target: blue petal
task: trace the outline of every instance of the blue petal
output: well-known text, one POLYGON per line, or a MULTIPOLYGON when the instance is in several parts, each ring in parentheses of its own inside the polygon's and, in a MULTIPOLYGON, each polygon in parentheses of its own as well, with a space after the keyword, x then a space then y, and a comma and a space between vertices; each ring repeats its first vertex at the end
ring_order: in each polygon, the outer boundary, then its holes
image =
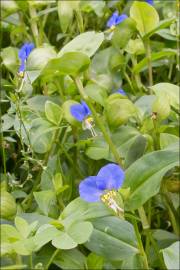
POLYGON ((70 107, 70 111, 72 115, 77 121, 81 122, 85 119, 86 115, 86 112, 83 106, 84 105, 79 104, 75 104, 70 107))
POLYGON ((29 55, 33 49, 34 48, 34 44, 32 43, 25 43, 20 49, 18 55, 19 57, 22 61, 27 59, 29 55))
POLYGON ((115 11, 112 15, 107 22, 107 27, 109 27, 109 28, 115 25, 116 25, 116 20, 118 16, 118 11, 115 11))
POLYGON ((21 62, 21 64, 19 68, 19 72, 24 72, 25 68, 25 63, 23 59, 21 62))
POLYGON ((85 179, 85 180, 80 183, 79 188, 79 193, 81 198, 88 202, 95 202, 100 201, 100 197, 103 193, 103 190, 99 189, 98 188, 96 182, 98 179, 99 178, 95 176, 91 176, 86 178, 85 179))
POLYGON ((87 116, 91 114, 91 111, 86 103, 87 102, 81 101, 82 106, 83 106, 86 113, 86 117, 87 116))
POLYGON ((118 93, 122 95, 126 96, 126 95, 125 91, 121 88, 117 90, 117 94, 118 93))
POLYGON ((118 16, 116 20, 116 25, 122 22, 129 17, 125 14, 121 14, 123 15, 118 16))
POLYGON ((153 5, 154 5, 154 1, 152 0, 145 0, 148 4, 153 5))
POLYGON ((98 177, 96 182, 99 189, 108 189, 106 190, 118 189, 122 186, 124 178, 124 172, 120 167, 119 165, 113 164, 111 163, 107 165, 103 167, 102 167, 97 175, 97 177, 98 177))

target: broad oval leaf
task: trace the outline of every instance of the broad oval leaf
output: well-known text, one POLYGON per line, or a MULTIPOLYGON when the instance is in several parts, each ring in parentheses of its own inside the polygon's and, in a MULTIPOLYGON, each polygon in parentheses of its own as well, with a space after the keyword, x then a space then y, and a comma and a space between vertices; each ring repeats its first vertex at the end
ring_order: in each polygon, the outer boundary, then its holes
POLYGON ((131 210, 137 209, 147 201, 147 200, 159 192, 160 186, 162 178, 167 171, 176 166, 178 166, 179 162, 179 158, 178 151, 175 146, 170 149, 167 149, 150 153, 145 155, 141 158, 132 164, 126 171, 126 175, 125 180, 123 186, 125 188, 130 187, 130 195, 127 200, 125 205, 126 209, 131 210))
POLYGON ((46 101, 45 106, 45 114, 46 116, 49 121, 56 125, 59 125, 61 121, 62 117, 62 111, 60 107, 56 104, 50 101, 46 101))
POLYGON ((158 26, 159 22, 159 16, 155 8, 147 3, 145 2, 143 2, 135 1, 132 5, 130 9, 130 17, 135 20, 137 29, 140 33, 143 36, 158 26))
POLYGON ((77 245, 77 243, 65 232, 59 231, 59 232, 56 237, 52 240, 52 245, 59 249, 72 249, 76 247, 77 245))
POLYGON ((57 76, 60 75, 70 75, 74 76, 86 70, 90 64, 90 60, 88 56, 86 54, 79 52, 68 52, 64 54, 61 57, 50 60, 46 66, 42 71, 41 74, 46 75, 53 74, 57 76))
POLYGON ((133 227, 130 223, 124 220, 120 219, 116 217, 104 217, 102 218, 98 218, 93 221, 93 225, 94 229, 89 241, 85 245, 88 249, 94 252, 99 255, 111 260, 121 260, 129 258, 129 256, 133 256, 139 252, 133 227))
POLYGON ((177 269, 179 269, 179 262, 180 246, 180 242, 178 241, 177 241, 167 248, 163 249, 162 251, 165 263, 168 270, 177 269))
POLYGON ((76 243, 81 244, 87 241, 88 241, 89 238, 93 230, 93 227, 91 223, 86 221, 84 222, 76 222, 71 225, 68 229, 67 232, 69 235, 76 243))
POLYGON ((62 56, 64 53, 71 52, 80 52, 85 54, 89 57, 91 57, 95 53, 102 43, 104 39, 104 34, 102 33, 97 33, 94 31, 91 31, 80 34, 62 48, 60 52, 58 53, 58 57, 62 56))
POLYGON ((168 98, 170 105, 171 105, 178 109, 179 107, 179 87, 176 85, 169 83, 159 83, 151 87, 152 91, 153 90, 157 97, 162 98, 160 97, 165 96, 165 98, 168 98))

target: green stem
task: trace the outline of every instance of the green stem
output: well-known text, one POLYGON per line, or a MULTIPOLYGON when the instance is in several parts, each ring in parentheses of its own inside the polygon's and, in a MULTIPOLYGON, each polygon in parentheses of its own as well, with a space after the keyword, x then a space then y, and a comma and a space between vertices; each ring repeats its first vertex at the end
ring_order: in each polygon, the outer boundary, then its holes
POLYGON ((148 236, 150 240, 150 242, 151 242, 155 252, 158 258, 160 263, 161 269, 166 269, 162 256, 162 255, 159 251, 159 250, 158 246, 156 242, 152 236, 151 232, 148 231, 148 236))
POLYGON ((142 224, 144 230, 145 230, 150 228, 146 214, 143 206, 142 205, 139 209, 138 207, 138 211, 142 224))
POLYGON ((79 9, 75 11, 76 16, 79 29, 79 32, 82 33, 84 32, 84 28, 83 19, 82 15, 81 10, 80 11, 79 9))
POLYGON ((133 223, 137 239, 139 248, 140 254, 142 257, 143 262, 144 266, 144 269, 149 269, 148 262, 146 254, 144 250, 143 244, 141 239, 141 235, 140 235, 137 223, 138 222, 134 219, 133 219, 133 223))
POLYGON ((113 154, 115 159, 118 164, 122 167, 122 160, 120 156, 119 155, 118 151, 117 151, 115 146, 112 141, 106 129, 101 121, 98 116, 95 109, 94 108, 88 97, 84 91, 84 89, 81 81, 78 77, 74 79, 76 85, 79 90, 80 94, 82 97, 87 103, 90 108, 91 111, 93 115, 95 121, 99 127, 101 131, 103 134, 104 138, 108 144, 112 153, 113 154))
POLYGON ((33 35, 36 46, 37 47, 39 47, 40 43, 39 45, 39 33, 37 23, 36 21, 37 17, 36 9, 30 4, 29 5, 29 12, 31 20, 30 25, 31 23, 31 28, 33 35))
MULTIPOLYGON (((140 75, 139 73, 134 73, 134 77, 137 85, 137 87, 140 91, 142 95, 142 85, 140 75)), ((137 65, 137 59, 135 55, 132 55, 131 60, 132 58, 132 61, 133 67, 137 65)))
POLYGON ((6 162, 6 155, 4 141, 3 134, 1 131, 1 149, 2 153, 3 165, 3 170, 5 177, 5 190, 8 191, 8 179, 7 175, 6 162))
MULTIPOLYGON (((149 82, 149 86, 152 86, 153 84, 153 79, 152 68, 151 57, 151 53, 150 40, 148 39, 147 38, 145 42, 144 46, 145 44, 146 54, 148 64, 148 68, 149 82)), ((152 94, 152 90, 150 88, 150 94, 152 94)))
POLYGON ((32 254, 30 254, 29 259, 29 263, 30 269, 33 269, 33 263, 32 254))
POLYGON ((123 74, 125 78, 129 84, 133 94, 136 95, 136 92, 130 78, 129 77, 129 76, 126 71, 123 71, 123 74))
POLYGON ((60 249, 56 249, 49 260, 45 267, 45 270, 48 270, 53 261, 57 255, 59 253, 60 249))

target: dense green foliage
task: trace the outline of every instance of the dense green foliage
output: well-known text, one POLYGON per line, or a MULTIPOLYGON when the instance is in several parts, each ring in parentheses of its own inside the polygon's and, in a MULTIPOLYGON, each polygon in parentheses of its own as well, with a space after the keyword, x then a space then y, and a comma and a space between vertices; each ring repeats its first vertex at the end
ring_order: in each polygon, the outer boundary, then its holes
MULTIPOLYGON (((107 0, 90 1, 76 0, 72 1, 50 0, 45 1, 31 0, 2 0, 1 5, 2 20, 1 25, 1 65, 2 69, 1 88, 1 154, 0 158, 1 192, 1 258, 2 269, 84 269, 88 270, 121 269, 179 269, 179 217, 180 213, 179 194, 180 189, 178 161, 179 129, 179 60, 178 1, 156 0, 152 6, 149 1, 107 0), (108 193, 97 202, 85 201, 79 194, 79 184, 91 175, 98 181, 99 169, 110 163, 118 164, 125 173, 122 186, 116 192, 108 193), (115 25, 107 28, 107 22, 115 11, 127 15, 115 25), (80 108, 86 116, 81 122, 76 116, 76 108, 80 108), (25 55, 23 44, 31 47, 29 52, 25 55)), ((111 174, 115 185, 118 181, 115 170, 111 174)), ((94 195, 89 184, 89 196, 94 195)))

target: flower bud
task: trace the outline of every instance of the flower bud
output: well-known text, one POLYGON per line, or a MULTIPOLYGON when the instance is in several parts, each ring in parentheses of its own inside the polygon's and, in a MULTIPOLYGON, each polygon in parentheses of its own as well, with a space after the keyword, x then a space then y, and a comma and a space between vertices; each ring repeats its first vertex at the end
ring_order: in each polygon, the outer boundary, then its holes
POLYGON ((127 123, 128 119, 134 115, 135 115, 136 110, 135 107, 131 101, 127 99, 123 98, 121 98, 121 95, 114 95, 116 94, 112 95, 107 99, 106 109, 107 119, 111 127, 117 127, 126 123, 127 123))
POLYGON ((157 97, 157 98, 153 104, 152 109, 153 112, 157 113, 157 119, 160 120, 166 119, 169 116, 170 112, 170 106, 168 98, 157 97))
POLYGON ((1 203, 0 210, 1 208, 0 214, 2 218, 8 219, 12 219, 13 217, 16 213, 17 207, 16 209, 16 204, 15 200, 11 194, 6 191, 2 191, 1 194, 1 203))

